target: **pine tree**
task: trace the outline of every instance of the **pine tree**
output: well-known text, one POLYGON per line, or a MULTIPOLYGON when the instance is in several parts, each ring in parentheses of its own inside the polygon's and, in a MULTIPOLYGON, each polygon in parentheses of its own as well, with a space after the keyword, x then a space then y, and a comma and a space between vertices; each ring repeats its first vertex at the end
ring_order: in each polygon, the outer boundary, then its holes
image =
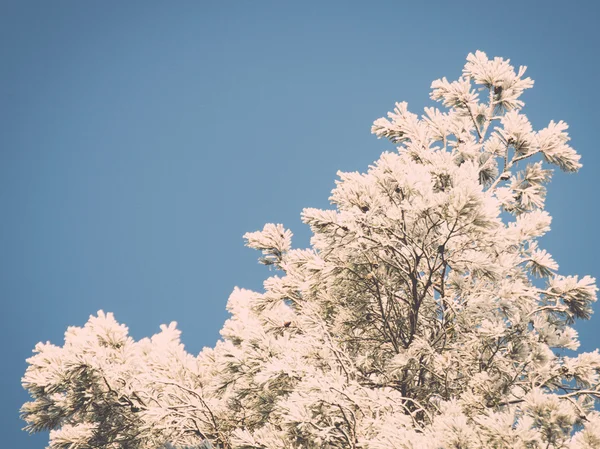
POLYGON ((398 146, 397 152, 386 152, 364 173, 341 173, 331 197, 334 210, 304 209, 303 219, 313 232, 310 249, 291 249, 291 233, 281 225, 267 224, 262 231, 246 234, 247 245, 263 252, 262 262, 278 273, 264 281, 264 294, 236 288, 226 305, 231 316, 221 331, 222 339, 196 356, 185 353, 174 322, 149 339, 134 341, 112 315, 99 312, 83 328, 71 327, 66 331, 64 347, 38 343, 22 383, 34 399, 21 408, 29 431, 50 430, 50 448, 156 449, 178 447, 233 449, 351 449, 600 448, 600 414, 593 408, 600 395, 600 352, 575 354, 579 337, 572 326, 576 319, 589 319, 597 291, 594 278, 560 275, 554 258, 537 243, 549 229, 551 218, 543 207, 552 164, 569 173, 580 169, 579 155, 568 145, 567 125, 561 121, 536 132, 522 111, 521 93, 534 85, 522 66, 516 72, 507 59, 491 59, 479 51, 469 56, 458 81, 434 80, 431 97, 445 108, 426 108, 423 117, 408 112, 407 103, 398 103, 388 117, 375 120, 372 131, 398 146))

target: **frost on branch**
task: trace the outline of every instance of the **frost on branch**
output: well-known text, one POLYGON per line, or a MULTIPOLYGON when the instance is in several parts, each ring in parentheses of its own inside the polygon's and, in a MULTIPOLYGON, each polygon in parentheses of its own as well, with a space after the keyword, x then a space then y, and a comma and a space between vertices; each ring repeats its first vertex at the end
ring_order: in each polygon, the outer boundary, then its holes
POLYGON ((63 347, 39 343, 22 382, 33 398, 21 410, 29 431, 50 430, 50 448, 343 449, 463 449, 600 448, 600 415, 594 410, 600 394, 600 356, 598 351, 573 355, 580 343, 573 322, 590 317, 597 290, 594 278, 559 274, 557 261, 538 242, 550 230, 551 216, 543 209, 553 165, 568 173, 580 169, 579 155, 568 145, 567 125, 558 121, 537 132, 523 112, 522 93, 534 85, 522 66, 516 71, 508 60, 471 53, 458 81, 434 80, 431 97, 447 109, 427 107, 422 116, 409 112, 407 103, 397 103, 393 112, 375 121, 372 131, 398 145, 397 151, 383 153, 365 173, 341 173, 331 196, 332 210, 305 209, 301 216, 313 233, 309 250, 291 249, 291 233, 281 225, 267 224, 262 231, 245 234, 247 245, 262 252, 262 263, 275 266, 278 274, 265 279, 263 293, 235 288, 226 306, 231 316, 223 326, 219 343, 195 356, 186 353, 173 323, 151 338, 135 342, 110 314, 99 313, 82 328, 68 328, 63 347))
POLYGON ((247 246, 252 248, 261 250, 264 256, 260 261, 266 265, 277 265, 281 262, 283 255, 291 248, 291 240, 292 234, 290 230, 285 230, 281 224, 274 225, 270 223, 265 225, 262 231, 247 233, 243 236, 247 241, 247 246))

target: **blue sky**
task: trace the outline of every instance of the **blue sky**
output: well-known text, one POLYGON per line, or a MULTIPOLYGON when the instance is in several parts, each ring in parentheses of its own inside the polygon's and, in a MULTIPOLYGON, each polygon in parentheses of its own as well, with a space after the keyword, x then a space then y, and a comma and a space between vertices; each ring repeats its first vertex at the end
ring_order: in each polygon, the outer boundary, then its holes
MULTIPOLYGON (((48 435, 27 436, 17 410, 28 397, 19 384, 29 355, 37 341, 60 343, 68 325, 81 325, 99 309, 114 312, 136 339, 155 333, 162 322, 178 321, 188 351, 195 352, 214 344, 226 315, 225 303, 234 286, 259 289, 269 272, 255 262, 259 254, 244 247, 241 236, 270 222, 283 223, 295 233, 295 246, 307 247, 309 235, 299 216, 303 207, 327 207, 337 170, 362 171, 391 145, 370 135, 370 123, 391 109, 395 101, 407 100, 413 113, 433 104, 428 98, 430 81, 443 76, 458 78, 467 54, 478 49, 528 67, 536 86, 525 94, 526 110, 535 128, 560 119, 569 122, 573 146, 582 154, 583 170, 577 175, 557 174, 549 189, 548 209, 554 218, 553 231, 542 241, 561 266, 561 273, 600 276, 599 263, 597 174, 600 169, 597 141, 599 114, 597 2, 505 2, 485 5, 480 2, 235 2, 81 1, 35 2, 19 0, 0 3, 0 208, 0 281, 2 354, 0 420, 3 430, 3 447, 25 449, 45 448, 48 435)), ((599 316, 578 326, 585 350, 600 346, 599 316)))

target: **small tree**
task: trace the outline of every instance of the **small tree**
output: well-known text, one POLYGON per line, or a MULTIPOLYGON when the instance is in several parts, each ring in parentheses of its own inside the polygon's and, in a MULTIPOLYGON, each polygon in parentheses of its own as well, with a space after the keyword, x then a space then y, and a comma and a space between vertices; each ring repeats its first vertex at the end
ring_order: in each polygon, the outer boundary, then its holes
POLYGON ((194 357, 184 351, 174 322, 149 339, 134 342, 112 316, 99 311, 83 328, 71 327, 66 331, 64 347, 38 343, 22 383, 34 399, 21 409, 29 431, 50 430, 50 449, 133 448, 309 449, 600 448, 600 413, 594 411, 594 402, 600 395, 600 353, 568 355, 579 346, 573 321, 589 318, 596 291, 593 278, 558 275, 556 262, 536 241, 549 230, 550 216, 544 210, 545 186, 551 175, 548 164, 573 173, 581 167, 562 121, 535 132, 522 111, 521 93, 534 85, 522 66, 516 72, 506 59, 489 59, 480 51, 470 55, 458 81, 436 80, 430 96, 448 109, 426 108, 422 118, 408 112, 406 103, 398 103, 388 117, 375 120, 372 131, 398 145, 398 152, 382 154, 366 174, 342 173, 331 198, 336 210, 304 209, 303 218, 313 232, 310 250, 291 250, 291 233, 279 225, 267 224, 262 231, 246 234, 247 245, 263 252, 262 262, 280 273, 265 280, 263 294, 236 288, 227 303, 231 317, 221 330, 222 340, 194 357))

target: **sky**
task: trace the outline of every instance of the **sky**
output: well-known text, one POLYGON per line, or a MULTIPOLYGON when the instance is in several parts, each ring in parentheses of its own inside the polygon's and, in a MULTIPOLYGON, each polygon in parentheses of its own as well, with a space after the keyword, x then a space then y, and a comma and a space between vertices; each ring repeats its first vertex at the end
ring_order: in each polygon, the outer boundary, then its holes
MULTIPOLYGON (((72 325, 81 326, 100 309, 113 312, 136 339, 159 332, 159 324, 177 321, 187 350, 193 353, 215 344, 226 316, 225 303, 234 286, 260 290, 269 270, 257 264, 258 253, 243 246, 243 233, 260 229, 267 222, 282 223, 294 232, 294 247, 308 247, 310 234, 299 218, 304 207, 325 208, 338 171, 362 171, 393 145, 370 134, 371 123, 392 109, 395 101, 406 101, 416 114, 434 103, 428 98, 431 81, 444 76, 456 80, 469 53, 477 50, 511 59, 515 65, 527 65, 536 86, 524 94, 525 112, 537 130, 552 120, 565 120, 584 167, 577 175, 556 174, 549 188, 547 208, 554 218, 551 233, 541 241, 561 266, 561 273, 599 276, 598 195, 599 57, 598 2, 502 2, 484 6, 482 2, 226 1, 105 1, 101 2, 4 0, 0 4, 0 275, 2 362, 0 373, 2 448, 41 449, 47 445, 48 434, 27 435, 18 410, 28 397, 19 383, 34 345, 41 340, 61 345, 65 329, 72 325)), ((600 315, 578 325, 584 351, 600 346, 600 315)))

